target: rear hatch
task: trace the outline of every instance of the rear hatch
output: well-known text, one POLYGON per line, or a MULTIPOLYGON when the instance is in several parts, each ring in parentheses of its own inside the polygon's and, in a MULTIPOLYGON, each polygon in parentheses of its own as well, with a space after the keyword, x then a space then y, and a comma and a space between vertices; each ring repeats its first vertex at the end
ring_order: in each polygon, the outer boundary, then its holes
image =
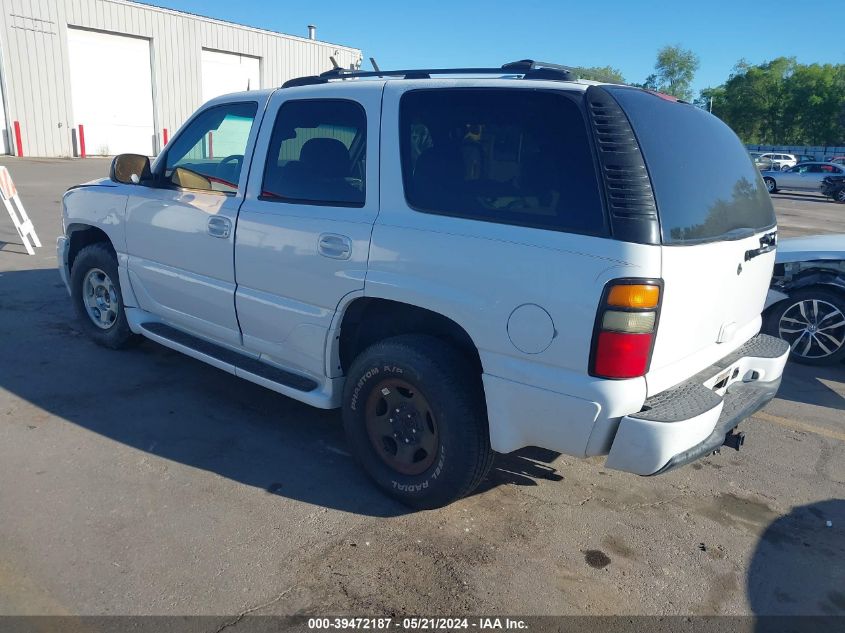
POLYGON ((653 192, 659 224, 664 291, 647 383, 650 396, 683 381, 730 353, 759 331, 761 316, 774 265, 775 216, 772 202, 758 171, 738 137, 722 121, 699 108, 651 93, 626 87, 607 88, 627 116, 643 156, 653 192))

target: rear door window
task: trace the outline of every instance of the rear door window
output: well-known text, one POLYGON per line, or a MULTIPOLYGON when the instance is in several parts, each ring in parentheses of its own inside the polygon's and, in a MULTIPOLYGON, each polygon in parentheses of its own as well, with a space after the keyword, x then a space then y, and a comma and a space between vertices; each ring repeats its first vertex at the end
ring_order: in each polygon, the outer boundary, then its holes
POLYGON ((606 88, 621 105, 631 123, 642 151, 655 195, 664 244, 689 244, 738 238, 775 226, 775 215, 771 200, 757 168, 749 158, 745 148, 731 129, 716 117, 695 106, 668 100, 638 89, 614 86, 606 88))
POLYGON ((362 106, 356 102, 336 99, 296 100, 285 102, 279 110, 270 142, 263 180, 261 199, 273 201, 330 206, 362 207, 365 201, 366 147, 366 115, 362 106))
POLYGON ((560 93, 522 90, 478 89, 427 89, 406 92, 400 102, 400 134, 403 181, 408 205, 420 211, 500 223, 588 234, 606 234, 606 226, 585 119, 577 102, 560 93))

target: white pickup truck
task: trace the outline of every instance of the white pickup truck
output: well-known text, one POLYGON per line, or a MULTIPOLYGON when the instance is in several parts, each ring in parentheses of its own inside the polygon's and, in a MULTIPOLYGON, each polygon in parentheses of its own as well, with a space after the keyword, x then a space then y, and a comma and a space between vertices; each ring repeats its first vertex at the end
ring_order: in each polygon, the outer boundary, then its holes
POLYGON ((63 198, 64 236, 58 240, 59 267, 86 332, 98 343, 120 349, 144 337, 315 407, 341 408, 351 451, 382 490, 414 507, 437 507, 474 490, 490 468, 493 454, 533 445, 576 456, 608 455, 606 466, 646 476, 664 472, 742 440, 734 427, 774 397, 789 350, 784 341, 758 333, 775 255, 776 225, 772 204, 757 170, 737 137, 718 119, 691 105, 635 88, 579 81, 562 67, 523 61, 497 68, 328 73, 289 81, 284 87, 222 96, 207 103, 187 121, 152 165, 143 155, 116 156, 109 178, 74 187, 63 198))

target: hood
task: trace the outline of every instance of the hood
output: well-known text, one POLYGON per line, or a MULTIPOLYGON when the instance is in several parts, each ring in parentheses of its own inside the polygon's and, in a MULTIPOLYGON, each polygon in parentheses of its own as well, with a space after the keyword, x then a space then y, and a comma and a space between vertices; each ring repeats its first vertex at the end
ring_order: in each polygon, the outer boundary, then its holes
POLYGON ((102 177, 104 178, 95 179, 81 184, 76 186, 117 186, 118 184, 113 181, 108 177, 102 177))
POLYGON ((845 259, 845 234, 827 234, 823 235, 779 239, 777 247, 776 263, 787 263, 801 261, 836 260, 845 259))

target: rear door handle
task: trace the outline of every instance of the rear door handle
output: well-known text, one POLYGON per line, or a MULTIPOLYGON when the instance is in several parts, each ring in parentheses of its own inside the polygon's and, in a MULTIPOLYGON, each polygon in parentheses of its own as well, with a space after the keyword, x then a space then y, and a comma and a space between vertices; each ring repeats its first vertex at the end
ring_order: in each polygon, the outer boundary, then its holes
POLYGON ((328 233, 320 234, 318 241, 318 252, 323 256, 336 259, 348 259, 351 257, 352 247, 351 239, 347 236, 328 233))
POLYGON ((221 216, 212 216, 207 223, 207 233, 213 237, 226 239, 230 236, 231 230, 231 219, 221 216))

